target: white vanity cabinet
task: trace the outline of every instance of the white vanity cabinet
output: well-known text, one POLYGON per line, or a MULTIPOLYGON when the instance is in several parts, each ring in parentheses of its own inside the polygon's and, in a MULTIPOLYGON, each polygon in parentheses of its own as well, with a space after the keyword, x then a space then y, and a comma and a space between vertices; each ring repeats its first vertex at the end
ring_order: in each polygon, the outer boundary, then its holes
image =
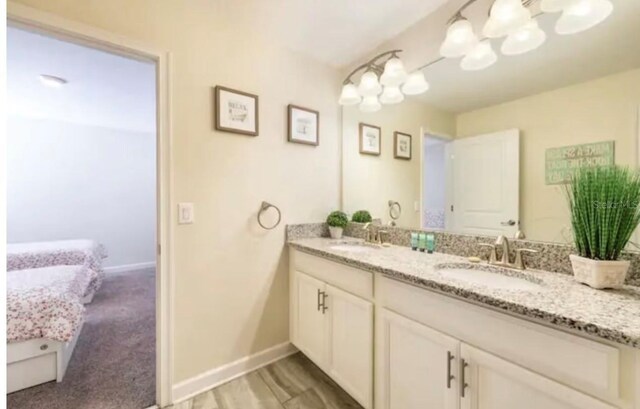
POLYGON ((292 252, 290 282, 291 298, 290 323, 292 343, 323 370, 366 409, 372 409, 373 390, 373 314, 372 289, 373 279, 370 273, 335 264, 303 253, 292 252))
POLYGON ((457 366, 460 344, 457 340, 385 309, 379 309, 377 316, 377 341, 376 370, 379 388, 376 395, 376 408, 402 409, 423 408, 455 409, 459 407, 459 396, 457 378, 458 370, 457 366))
POLYGON ((464 364, 464 378, 460 377, 460 385, 464 381, 466 385, 464 397, 461 392, 461 409, 587 409, 614 409, 615 407, 554 381, 476 348, 461 344, 461 372, 464 364))
POLYGON ((290 315, 291 341, 367 409, 640 409, 640 352, 636 349, 582 334, 562 331, 463 300, 338 263, 292 249, 290 260, 291 308, 290 315))
POLYGON ((377 346, 377 374, 376 409, 422 409, 426 408, 451 409, 586 409, 614 409, 615 407, 486 352, 468 345, 456 339, 383 308, 379 312, 377 346))

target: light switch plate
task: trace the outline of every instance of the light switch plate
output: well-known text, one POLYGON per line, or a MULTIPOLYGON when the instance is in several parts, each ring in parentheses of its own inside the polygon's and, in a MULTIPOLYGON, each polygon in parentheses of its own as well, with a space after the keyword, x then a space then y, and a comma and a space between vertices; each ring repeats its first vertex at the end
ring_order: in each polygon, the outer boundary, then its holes
POLYGON ((194 223, 195 216, 194 213, 194 203, 178 203, 178 224, 190 224, 194 223))

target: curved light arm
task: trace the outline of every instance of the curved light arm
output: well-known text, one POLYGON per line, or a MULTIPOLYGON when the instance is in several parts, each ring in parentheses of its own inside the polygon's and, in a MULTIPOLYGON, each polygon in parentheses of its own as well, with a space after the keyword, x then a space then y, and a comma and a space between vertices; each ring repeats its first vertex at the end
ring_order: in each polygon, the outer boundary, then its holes
POLYGON ((396 55, 404 50, 399 49, 395 49, 380 54, 374 57, 367 62, 359 66, 352 71, 346 78, 343 82, 343 86, 352 82, 351 78, 358 72, 364 69, 373 71, 377 74, 381 74, 384 68, 384 64, 390 59, 398 56, 396 55), (383 61, 379 62, 380 59, 389 56, 383 61))

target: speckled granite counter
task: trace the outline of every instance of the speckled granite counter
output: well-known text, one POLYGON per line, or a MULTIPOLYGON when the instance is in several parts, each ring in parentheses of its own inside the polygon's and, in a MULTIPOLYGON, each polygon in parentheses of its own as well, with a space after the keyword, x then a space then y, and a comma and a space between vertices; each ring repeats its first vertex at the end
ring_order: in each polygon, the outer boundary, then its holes
POLYGON ((572 329, 636 348, 640 348, 640 288, 628 286, 618 290, 595 290, 574 281, 571 276, 537 270, 527 270, 523 273, 513 272, 516 276, 541 285, 535 290, 515 290, 499 289, 446 276, 437 271, 437 266, 448 263, 463 263, 474 266, 462 257, 439 253, 429 254, 417 252, 405 247, 367 248, 356 251, 331 249, 338 244, 359 241, 355 239, 333 240, 326 238, 305 238, 290 241, 289 245, 298 250, 369 271, 480 304, 499 309, 522 317, 544 322, 562 328, 572 329))

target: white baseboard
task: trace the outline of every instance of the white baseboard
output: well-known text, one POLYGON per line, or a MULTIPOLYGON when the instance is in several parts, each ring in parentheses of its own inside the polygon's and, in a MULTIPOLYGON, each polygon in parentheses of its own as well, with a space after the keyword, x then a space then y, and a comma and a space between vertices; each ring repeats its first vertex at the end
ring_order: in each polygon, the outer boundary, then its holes
POLYGON ((290 342, 286 342, 257 353, 208 371, 186 380, 173 385, 172 392, 173 403, 175 404, 188 399, 201 393, 248 373, 295 353, 297 350, 290 342))
POLYGON ((121 265, 105 267, 104 268, 105 273, 118 273, 123 272, 140 269, 155 267, 157 262, 152 261, 151 262, 147 262, 121 265))

